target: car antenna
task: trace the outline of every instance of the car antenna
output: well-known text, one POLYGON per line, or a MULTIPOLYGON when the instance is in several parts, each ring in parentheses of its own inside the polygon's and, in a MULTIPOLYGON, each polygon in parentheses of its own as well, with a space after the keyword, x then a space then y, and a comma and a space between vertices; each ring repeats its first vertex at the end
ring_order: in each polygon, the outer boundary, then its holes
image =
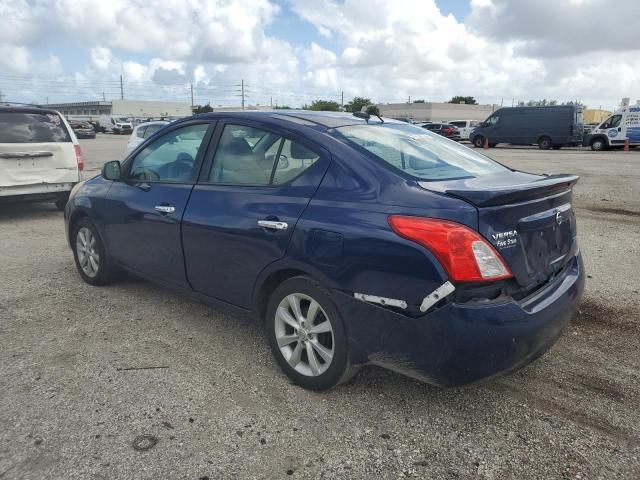
POLYGON ((365 112, 361 111, 353 112, 353 115, 359 118, 363 118, 364 119, 368 122, 371 117, 371 113, 379 119, 381 123, 384 123, 384 121, 380 115, 374 111, 373 111, 368 108, 365 112))

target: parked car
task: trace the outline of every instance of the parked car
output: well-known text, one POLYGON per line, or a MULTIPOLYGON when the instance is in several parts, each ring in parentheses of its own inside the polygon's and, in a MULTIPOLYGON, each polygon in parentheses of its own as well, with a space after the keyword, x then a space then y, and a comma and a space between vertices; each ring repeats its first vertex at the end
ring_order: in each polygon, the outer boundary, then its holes
POLYGON ((564 146, 582 145, 583 129, 583 112, 581 106, 547 106, 545 107, 511 107, 499 109, 472 131, 471 136, 472 142, 476 148, 482 148, 486 141, 491 148, 500 143, 506 143, 514 145, 537 145, 541 149, 559 149, 564 146))
POLYGON ((78 139, 96 139, 96 132, 93 126, 89 122, 69 121, 69 125, 70 125, 75 134, 78 139))
POLYGON ((640 105, 635 105, 631 106, 625 105, 601 123, 595 126, 589 133, 584 136, 583 143, 584 146, 590 146, 592 150, 597 151, 605 150, 615 147, 623 147, 627 141, 631 147, 640 145, 640 105))
POLYGON ((0 106, 0 202, 27 201, 54 201, 58 209, 63 209, 71 190, 81 179, 81 172, 84 166, 81 148, 73 131, 63 116, 58 111, 28 106, 7 104, 0 106))
POLYGON ((274 358, 293 382, 310 389, 325 390, 349 378, 361 366, 370 362, 438 385, 455 386, 511 372, 539 357, 555 342, 575 312, 583 290, 584 274, 572 205, 572 188, 579 177, 571 175, 538 175, 511 170, 478 153, 416 126, 387 119, 382 122, 358 111, 355 115, 308 111, 266 112, 209 113, 174 122, 147 140, 123 161, 107 161, 100 175, 75 188, 65 211, 66 231, 80 277, 93 286, 112 281, 122 269, 216 305, 263 319, 274 358))
POLYGON ((455 126, 445 123, 435 123, 430 122, 422 124, 422 128, 424 128, 428 130, 455 141, 459 141, 461 139, 460 134, 458 130, 455 126))
POLYGON ((163 128, 171 122, 166 121, 155 121, 151 122, 139 123, 134 129, 128 141, 126 149, 127 155, 131 152, 147 138, 151 136, 159 130, 163 128))
POLYGON ((460 136, 461 140, 469 140, 470 134, 472 130, 478 126, 480 122, 476 120, 456 120, 447 123, 454 126, 458 129, 460 136))

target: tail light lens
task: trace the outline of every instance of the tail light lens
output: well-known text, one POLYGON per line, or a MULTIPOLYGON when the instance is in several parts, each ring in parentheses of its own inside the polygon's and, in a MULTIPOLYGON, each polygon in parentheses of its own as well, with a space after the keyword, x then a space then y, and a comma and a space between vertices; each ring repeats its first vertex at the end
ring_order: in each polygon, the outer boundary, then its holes
POLYGON ((392 229, 396 234, 422 245, 433 253, 445 269, 450 279, 461 282, 484 281, 493 281, 513 277, 512 273, 506 265, 497 251, 480 235, 475 231, 461 224, 450 221, 429 218, 393 215, 388 220, 392 229))
POLYGON ((84 163, 82 151, 80 145, 74 145, 75 149, 76 158, 77 162, 78 170, 82 171, 84 168, 84 163))

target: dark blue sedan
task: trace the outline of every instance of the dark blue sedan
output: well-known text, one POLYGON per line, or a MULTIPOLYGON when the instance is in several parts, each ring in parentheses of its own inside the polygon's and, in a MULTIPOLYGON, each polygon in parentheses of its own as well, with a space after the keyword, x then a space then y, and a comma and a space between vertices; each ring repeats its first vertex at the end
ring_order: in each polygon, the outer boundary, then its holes
POLYGON ((308 389, 325 390, 349 378, 361 365, 376 364, 441 386, 457 386, 510 372, 538 358, 553 345, 575 312, 584 287, 584 274, 572 205, 572 189, 579 177, 568 175, 536 175, 513 170, 452 141, 413 125, 364 115, 288 111, 205 114, 172 123, 141 144, 122 162, 106 162, 102 174, 74 188, 65 211, 66 230, 80 276, 90 285, 105 285, 122 269, 223 307, 253 314, 263 320, 273 354, 285 373, 296 383, 308 389))

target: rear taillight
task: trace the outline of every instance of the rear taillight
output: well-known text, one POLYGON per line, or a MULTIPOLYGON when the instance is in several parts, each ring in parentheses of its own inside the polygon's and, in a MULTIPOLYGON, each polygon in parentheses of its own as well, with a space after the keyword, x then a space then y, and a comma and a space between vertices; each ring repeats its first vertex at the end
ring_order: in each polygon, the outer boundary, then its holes
POLYGON ((81 171, 84 169, 84 163, 82 151, 80 145, 74 145, 75 149, 76 158, 77 162, 78 170, 81 171))
POLYGON ((475 231, 461 224, 451 221, 429 218, 392 215, 388 220, 393 231, 399 235, 422 245, 435 255, 447 272, 451 280, 464 282, 479 281, 493 281, 513 277, 511 272, 495 249, 480 235, 475 231))

